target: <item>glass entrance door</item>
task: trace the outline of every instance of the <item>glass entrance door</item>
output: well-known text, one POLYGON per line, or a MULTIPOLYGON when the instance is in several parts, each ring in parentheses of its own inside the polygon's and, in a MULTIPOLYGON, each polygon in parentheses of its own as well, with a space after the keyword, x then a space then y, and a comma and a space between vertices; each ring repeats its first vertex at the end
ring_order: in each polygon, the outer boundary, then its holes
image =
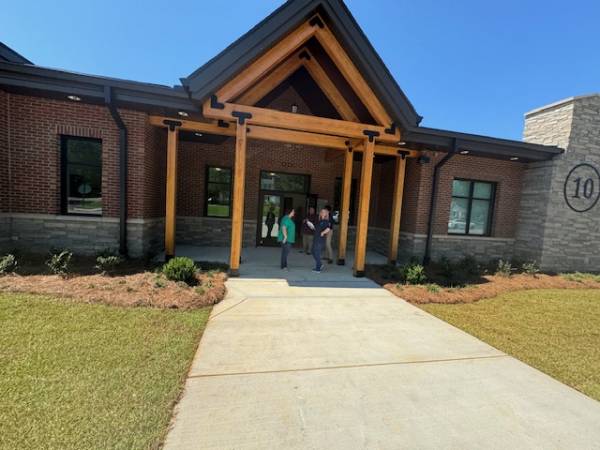
POLYGON ((281 209, 282 203, 281 195, 263 194, 261 204, 261 222, 259 225, 260 234, 259 235, 259 245, 264 245, 271 246, 277 244, 277 238, 279 230, 279 221, 282 213, 281 209))

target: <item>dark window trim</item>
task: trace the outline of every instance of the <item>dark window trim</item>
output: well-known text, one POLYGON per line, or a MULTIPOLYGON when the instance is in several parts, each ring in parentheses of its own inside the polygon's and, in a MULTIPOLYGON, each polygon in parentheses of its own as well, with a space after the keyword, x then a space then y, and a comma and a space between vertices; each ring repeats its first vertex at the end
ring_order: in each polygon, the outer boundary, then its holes
POLYGON ((259 176, 259 190, 267 192, 276 192, 287 193, 302 194, 309 195, 311 192, 312 178, 311 174, 300 173, 288 172, 276 170, 269 170, 261 169, 259 176), (274 190, 262 189, 262 179, 263 173, 268 173, 266 174, 272 173, 290 175, 299 176, 304 176, 307 180, 307 190, 304 192, 290 191, 274 190))
POLYGON ((211 165, 207 164, 205 167, 205 181, 204 190, 205 194, 204 205, 204 217, 215 218, 220 218, 222 219, 231 218, 233 202, 232 195, 233 197, 233 169, 231 166, 219 165, 211 165), (216 216, 208 214, 208 199, 209 195, 208 190, 208 185, 211 184, 229 185, 229 214, 226 216, 216 216), (211 182, 209 179, 209 170, 212 168, 218 168, 230 171, 230 179, 229 183, 223 182, 211 182))
MULTIPOLYGON (((62 215, 89 217, 102 217, 104 213, 104 202, 102 202, 102 214, 89 214, 69 212, 68 210, 67 167, 68 163, 67 144, 68 140, 74 139, 99 143, 101 147, 101 159, 100 166, 101 190, 102 188, 102 182, 103 160, 102 158, 103 150, 102 146, 103 142, 101 138, 86 137, 73 135, 61 134, 60 137, 60 209, 62 215)), ((80 163, 74 163, 82 166, 95 167, 95 165, 80 163)))
POLYGON ((495 209, 497 186, 497 182, 493 181, 477 179, 472 179, 459 177, 455 177, 451 181, 463 181, 470 182, 469 193, 468 197, 452 194, 452 185, 451 188, 451 207, 453 198, 468 199, 466 222, 465 227, 465 232, 455 232, 447 231, 447 235, 453 235, 475 237, 491 237, 492 235, 493 221, 495 209), (488 212, 488 217, 486 231, 482 234, 470 234, 471 211, 473 200, 489 201, 490 205, 488 212), (486 199, 479 197, 474 197, 474 189, 475 183, 483 183, 491 185, 490 199, 486 199))

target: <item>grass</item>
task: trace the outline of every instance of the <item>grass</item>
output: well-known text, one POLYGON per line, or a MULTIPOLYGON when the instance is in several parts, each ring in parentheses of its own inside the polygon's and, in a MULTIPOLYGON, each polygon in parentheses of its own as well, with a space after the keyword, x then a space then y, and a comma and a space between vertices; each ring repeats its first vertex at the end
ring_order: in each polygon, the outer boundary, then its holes
POLYGON ((549 289, 514 292, 468 304, 429 304, 419 305, 426 311, 470 333, 502 351, 515 357, 595 399, 600 401, 600 290, 594 289, 568 290, 549 289))
POLYGON ((121 449, 156 448, 164 437, 174 405, 178 398, 198 342, 207 320, 210 308, 191 311, 162 310, 151 308, 124 308, 93 304, 84 304, 42 296, 0 293, 0 449, 93 449, 102 448, 121 449))

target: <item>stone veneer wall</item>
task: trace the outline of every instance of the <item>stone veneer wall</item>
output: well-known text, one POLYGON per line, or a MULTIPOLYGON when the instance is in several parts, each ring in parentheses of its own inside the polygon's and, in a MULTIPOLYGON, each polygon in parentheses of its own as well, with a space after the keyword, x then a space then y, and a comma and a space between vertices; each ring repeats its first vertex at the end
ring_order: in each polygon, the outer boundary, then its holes
MULTIPOLYGON (((590 164, 600 172, 600 94, 571 98, 526 114, 524 137, 525 141, 551 145, 556 145, 566 149, 564 154, 548 162, 529 164, 525 172, 519 224, 515 248, 516 256, 522 259, 535 259, 544 270, 561 271, 600 271, 600 202, 586 212, 577 212, 570 208, 565 198, 565 188, 568 196, 572 196, 573 180, 566 181, 568 174, 576 166, 582 163, 590 164)), ((594 187, 593 198, 600 194, 600 180, 594 174, 594 187)))
MULTIPOLYGON (((229 247, 231 240, 231 219, 225 218, 213 218, 193 216, 178 216, 176 226, 176 242, 177 244, 213 247, 229 247)), ((243 234, 243 247, 254 247, 256 244, 256 220, 245 220, 243 234)))
MULTIPOLYGON (((99 251, 107 249, 117 251, 119 246, 119 223, 117 218, 73 216, 62 216, 42 214, 32 214, 15 213, 11 214, 0 214, 0 233, 4 238, 0 240, 1 251, 24 250, 35 253, 42 253, 54 248, 59 249, 66 249, 81 254, 93 254, 99 251)), ((130 257, 140 257, 160 251, 163 245, 164 227, 164 219, 129 219, 128 224, 128 242, 130 257)))

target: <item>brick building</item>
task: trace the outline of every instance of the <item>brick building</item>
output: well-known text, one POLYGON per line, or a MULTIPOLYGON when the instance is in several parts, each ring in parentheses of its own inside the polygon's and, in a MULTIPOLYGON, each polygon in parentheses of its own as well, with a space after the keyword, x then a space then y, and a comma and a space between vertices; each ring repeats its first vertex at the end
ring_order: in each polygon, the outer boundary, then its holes
POLYGON ((38 66, 0 44, 0 250, 46 251, 53 246, 88 254, 111 247, 134 257, 159 252, 176 253, 177 245, 231 246, 233 262, 237 238, 244 247, 276 244, 277 221, 286 208, 332 205, 339 228, 335 241, 343 264, 346 245, 359 259, 362 246, 390 256, 390 260, 454 258, 467 254, 486 261, 500 258, 538 261, 546 270, 600 270, 600 237, 598 196, 600 192, 600 95, 569 99, 526 114, 525 143, 419 126, 419 117, 341 0, 294 0, 286 3, 232 45, 174 87, 70 73, 38 66))

